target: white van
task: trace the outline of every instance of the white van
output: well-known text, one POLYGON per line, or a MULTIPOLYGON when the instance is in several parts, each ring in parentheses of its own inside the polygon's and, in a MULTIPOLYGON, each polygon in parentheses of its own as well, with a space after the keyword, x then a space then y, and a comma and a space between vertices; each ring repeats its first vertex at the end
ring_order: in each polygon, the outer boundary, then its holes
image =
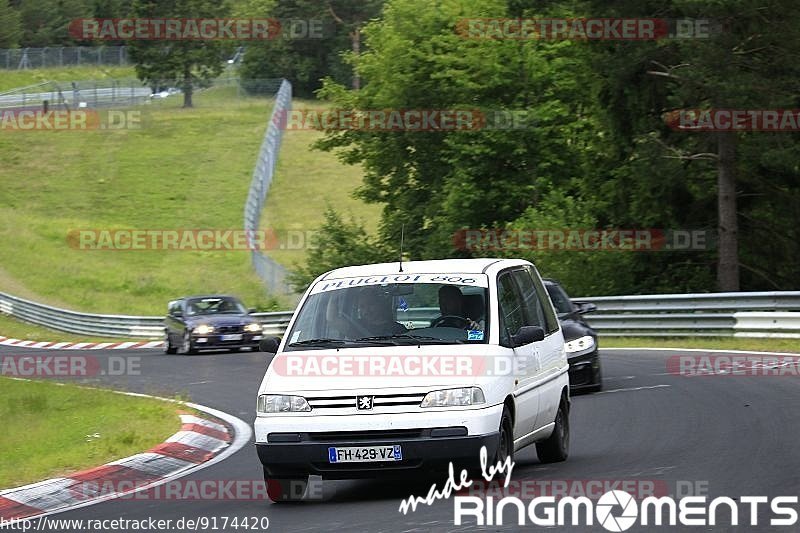
POLYGON ((562 333, 552 304, 535 267, 527 261, 506 259, 455 259, 344 267, 318 277, 305 293, 282 340, 276 339, 271 350, 277 352, 260 385, 254 429, 257 450, 274 502, 300 498, 311 474, 333 479, 406 475, 441 467, 445 470, 449 462, 468 468, 477 467, 481 448, 486 447, 488 461, 502 460, 534 442, 541 462, 565 461, 569 443, 569 394, 568 369, 562 333))

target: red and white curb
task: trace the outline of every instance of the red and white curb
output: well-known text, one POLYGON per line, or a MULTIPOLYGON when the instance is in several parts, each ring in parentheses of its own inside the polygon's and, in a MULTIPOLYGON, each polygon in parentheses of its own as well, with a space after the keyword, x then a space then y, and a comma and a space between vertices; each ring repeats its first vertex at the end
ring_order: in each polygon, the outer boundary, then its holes
MULTIPOLYGON (((150 450, 94 468, 66 476, 6 490, 0 491, 0 517, 6 523, 35 518, 91 505, 157 486, 209 466, 226 458, 240 449, 248 442, 252 434, 248 424, 232 415, 201 405, 186 403, 188 407, 204 412, 224 422, 224 424, 189 414, 181 414, 182 427, 180 431, 150 450), (113 492, 102 492, 100 487, 130 487, 130 489, 113 492)), ((135 396, 150 396, 132 393, 128 394, 135 396)))
POLYGON ((23 340, 0 336, 0 345, 29 348, 40 349, 71 350, 99 350, 148 349, 163 348, 164 342, 160 340, 156 341, 103 342, 98 343, 94 342, 82 342, 78 343, 64 342, 50 342, 23 340))

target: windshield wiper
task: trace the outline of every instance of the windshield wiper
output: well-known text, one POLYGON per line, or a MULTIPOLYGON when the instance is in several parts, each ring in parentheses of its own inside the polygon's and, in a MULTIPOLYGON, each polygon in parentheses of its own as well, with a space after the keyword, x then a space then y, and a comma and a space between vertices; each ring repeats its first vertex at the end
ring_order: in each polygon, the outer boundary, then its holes
POLYGON ((315 339, 309 339, 301 341, 297 341, 289 344, 288 346, 304 346, 326 344, 344 344, 347 342, 343 339, 323 338, 319 338, 315 339))
POLYGON ((289 347, 302 346, 316 346, 333 344, 338 346, 350 344, 375 344, 392 345, 395 343, 378 342, 383 339, 375 338, 369 338, 352 340, 348 339, 319 338, 317 339, 309 339, 288 344, 289 347))
POLYGON ((456 339, 450 340, 427 336, 404 333, 400 334, 386 335, 360 338, 358 341, 377 341, 384 340, 407 339, 418 341, 434 341, 438 343, 448 344, 453 343, 463 343, 463 341, 456 339))

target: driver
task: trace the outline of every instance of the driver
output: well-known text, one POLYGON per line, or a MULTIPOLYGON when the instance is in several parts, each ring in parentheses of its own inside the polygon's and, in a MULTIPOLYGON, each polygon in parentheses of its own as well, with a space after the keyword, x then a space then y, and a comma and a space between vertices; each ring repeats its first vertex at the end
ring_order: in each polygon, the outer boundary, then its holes
POLYGON ((455 285, 443 285, 438 292, 439 305, 441 313, 440 317, 433 322, 447 316, 455 316, 463 319, 465 323, 464 329, 469 330, 484 330, 481 324, 465 316, 463 297, 461 291, 455 285))
POLYGON ((359 312, 364 326, 369 330, 371 335, 375 336, 401 334, 408 331, 406 327, 394 320, 391 307, 391 300, 378 292, 369 290, 364 290, 359 294, 358 303, 359 312))

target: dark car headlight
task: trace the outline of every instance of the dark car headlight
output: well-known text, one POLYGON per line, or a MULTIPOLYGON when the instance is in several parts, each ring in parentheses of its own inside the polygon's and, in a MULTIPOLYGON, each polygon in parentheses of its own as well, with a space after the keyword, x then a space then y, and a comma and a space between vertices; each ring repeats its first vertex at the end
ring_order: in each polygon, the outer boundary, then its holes
POLYGON ((246 325, 245 325, 244 329, 246 332, 253 333, 262 333, 263 331, 262 325, 259 323, 251 323, 246 325))
POLYGON ((206 335, 210 334, 214 332, 214 327, 210 325, 204 324, 202 324, 197 326, 193 329, 193 333, 200 335, 206 335))
POLYGON ((567 354, 571 354, 579 352, 589 351, 595 348, 596 343, 593 337, 588 335, 583 336, 565 343, 565 350, 567 354))

